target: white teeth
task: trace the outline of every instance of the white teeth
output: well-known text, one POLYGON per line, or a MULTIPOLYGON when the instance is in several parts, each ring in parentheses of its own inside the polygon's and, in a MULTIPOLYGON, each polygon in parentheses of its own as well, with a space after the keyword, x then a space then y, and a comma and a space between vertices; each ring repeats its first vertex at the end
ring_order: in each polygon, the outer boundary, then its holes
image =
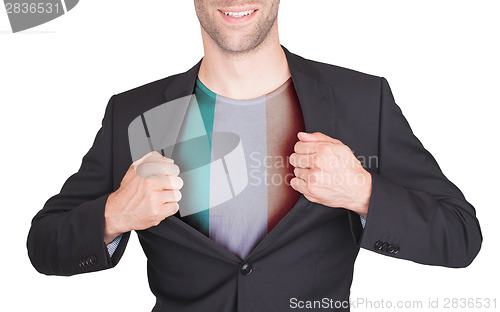
POLYGON ((225 15, 230 16, 235 18, 239 18, 245 16, 246 16, 253 13, 256 10, 247 10, 249 11, 237 12, 223 12, 225 15))

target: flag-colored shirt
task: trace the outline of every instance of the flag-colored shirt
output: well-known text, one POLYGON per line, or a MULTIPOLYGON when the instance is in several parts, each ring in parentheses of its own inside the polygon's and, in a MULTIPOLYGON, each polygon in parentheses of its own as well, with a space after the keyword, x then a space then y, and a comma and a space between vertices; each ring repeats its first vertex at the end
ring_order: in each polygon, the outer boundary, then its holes
POLYGON ((222 246, 243 259, 276 225, 296 203, 301 194, 290 187, 294 167, 288 161, 297 140, 297 133, 305 129, 300 105, 290 77, 286 82, 274 91, 254 99, 244 100, 237 100, 218 95, 210 90, 197 78, 195 88, 195 101, 191 103, 180 131, 178 141, 188 141, 198 137, 195 149, 192 144, 180 145, 172 157, 182 172, 197 172, 184 177, 184 185, 181 191, 183 197, 179 202, 181 212, 181 219, 222 246), (211 164, 200 169, 201 164, 211 164))

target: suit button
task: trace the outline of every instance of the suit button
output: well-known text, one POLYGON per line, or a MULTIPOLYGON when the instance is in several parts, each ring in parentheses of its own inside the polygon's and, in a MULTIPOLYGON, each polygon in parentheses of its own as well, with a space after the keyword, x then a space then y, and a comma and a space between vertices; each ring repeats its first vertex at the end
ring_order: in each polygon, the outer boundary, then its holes
POLYGON ((381 250, 385 252, 387 251, 389 244, 386 242, 384 242, 381 247, 381 250))
POLYGON ((89 259, 90 266, 91 265, 95 265, 97 261, 97 260, 95 256, 91 256, 89 259))
POLYGON ((240 268, 240 270, 241 274, 246 276, 250 275, 253 270, 253 268, 251 264, 249 263, 244 263, 240 268))
POLYGON ((381 250, 382 246, 382 242, 381 241, 377 241, 374 245, 374 249, 377 250, 381 250))

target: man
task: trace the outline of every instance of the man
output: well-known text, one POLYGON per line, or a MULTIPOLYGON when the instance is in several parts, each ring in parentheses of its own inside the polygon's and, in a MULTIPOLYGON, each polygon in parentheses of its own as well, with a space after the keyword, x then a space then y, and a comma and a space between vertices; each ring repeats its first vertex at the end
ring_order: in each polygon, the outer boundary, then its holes
POLYGON ((466 201, 459 189, 446 179, 433 158, 415 137, 396 104, 385 79, 301 58, 280 45, 277 24, 279 1, 219 1, 195 0, 195 8, 200 21, 205 57, 189 71, 113 96, 106 109, 101 128, 79 171, 68 179, 59 194, 52 197, 35 217, 28 238, 29 256, 36 269, 45 274, 70 275, 113 268, 122 256, 131 231, 136 230, 147 258, 149 283, 157 301, 153 311, 286 311, 296 308, 298 301, 328 303, 317 309, 347 310, 354 262, 360 247, 386 255, 420 263, 453 267, 468 267, 479 251, 482 239, 474 208, 466 201), (235 166, 225 154, 218 155, 234 138, 230 153, 241 145, 244 152, 236 166, 245 163, 248 169, 240 189, 236 182, 241 176, 232 175, 235 166), (173 151, 154 140, 157 129, 151 126, 152 117, 159 119, 166 132, 176 131, 173 151), (142 133, 152 151, 135 154, 136 123, 143 125, 142 133), (166 103, 168 108, 184 109, 181 118, 166 120, 167 116, 152 114, 166 103), (194 167, 193 163, 207 165, 192 179, 180 177, 194 167), (214 199, 221 194, 223 185, 228 185, 227 197, 214 203, 214 199), (182 212, 185 200, 196 211, 182 212), (207 139, 195 145, 185 143, 200 137, 207 139), (255 171, 263 179, 254 184, 255 171), (222 133, 230 133, 227 141, 220 139, 222 133), (216 171, 219 159, 225 159, 219 167, 224 171, 216 171), (182 121, 178 128, 171 125, 178 119, 182 121), (274 160, 285 158, 290 166, 274 160), (281 177, 281 183, 273 183, 273 177, 281 177), (189 104, 177 100, 190 98, 189 104))

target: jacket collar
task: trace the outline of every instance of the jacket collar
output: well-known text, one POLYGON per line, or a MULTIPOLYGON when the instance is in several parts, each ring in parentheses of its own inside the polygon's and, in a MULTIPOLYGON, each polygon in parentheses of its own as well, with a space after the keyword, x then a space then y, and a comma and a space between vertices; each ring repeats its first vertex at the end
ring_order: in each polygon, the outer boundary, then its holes
MULTIPOLYGON (((324 83, 321 74, 314 65, 312 61, 303 58, 290 52, 282 44, 281 46, 285 53, 291 74, 294 87, 298 96, 304 119, 305 127, 307 132, 321 132, 334 137, 335 123, 334 125, 335 108, 334 97, 331 87, 324 83)), ((186 72, 176 76, 173 81, 169 84, 164 93, 166 102, 185 96, 193 94, 197 76, 202 60, 201 58, 199 62, 186 72)))

